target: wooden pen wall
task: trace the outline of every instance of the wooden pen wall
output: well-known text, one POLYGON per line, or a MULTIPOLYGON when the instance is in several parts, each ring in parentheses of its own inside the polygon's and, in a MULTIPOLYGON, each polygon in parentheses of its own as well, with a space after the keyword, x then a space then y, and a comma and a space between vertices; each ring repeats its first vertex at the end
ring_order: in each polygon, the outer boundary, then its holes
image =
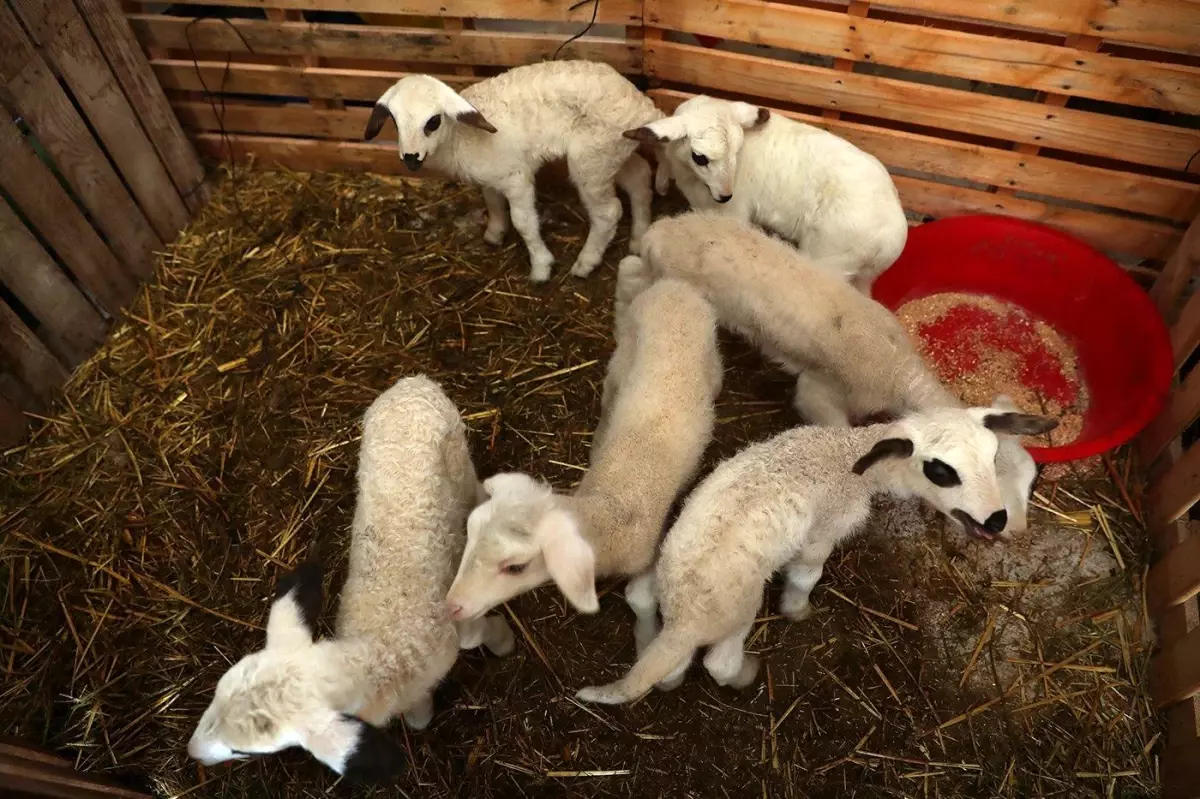
POLYGON ((140 282, 151 274, 155 252, 175 236, 203 200, 201 168, 193 148, 184 135, 115 0, 0 0, 0 107, 7 113, 0 123, 0 446, 12 445, 24 435, 30 414, 44 411, 77 364, 91 354, 105 338, 113 316, 131 300, 140 282))

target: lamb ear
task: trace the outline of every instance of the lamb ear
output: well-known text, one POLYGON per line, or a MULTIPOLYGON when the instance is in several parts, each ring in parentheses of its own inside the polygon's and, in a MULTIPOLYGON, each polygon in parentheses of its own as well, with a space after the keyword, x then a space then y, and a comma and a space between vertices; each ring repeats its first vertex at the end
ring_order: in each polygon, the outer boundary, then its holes
POLYGON ((391 117, 391 111, 384 105, 376 104, 368 121, 364 133, 364 141, 369 141, 375 138, 379 134, 386 123, 391 117))
POLYGON ((574 607, 584 613, 596 613, 599 608, 595 587, 595 559, 593 549, 583 538, 573 517, 567 512, 555 509, 545 514, 536 529, 534 535, 540 547, 549 575, 574 607))
POLYGON ((770 114, 768 109, 740 101, 731 103, 736 121, 746 130, 759 128, 769 120, 770 114))
POLYGON ((266 649, 295 649, 312 644, 315 637, 317 620, 323 604, 323 593, 321 568, 315 561, 307 561, 279 580, 275 599, 268 616, 266 649))
POLYGON ((626 138, 650 144, 662 144, 681 139, 686 136, 686 128, 681 119, 677 117, 665 117, 640 127, 624 131, 622 135, 626 138))
POLYGON ((498 494, 511 494, 523 491, 528 491, 537 487, 537 483, 527 475, 519 472, 500 472, 482 481, 482 488, 485 494, 490 497, 498 494))
POLYGON ((393 780, 398 776, 406 760, 406 752, 382 730, 368 724, 356 717, 329 711, 307 721, 301 730, 301 743, 314 757, 351 781, 362 783, 380 783, 393 780))
POLYGON ((853 473, 860 475, 880 460, 887 458, 907 458, 913 454, 914 448, 911 439, 892 438, 879 441, 867 454, 858 459, 852 468, 853 473))
POLYGON ((497 129, 477 110, 473 108, 466 112, 455 115, 455 119, 460 122, 490 133, 496 133, 497 129))
POLYGON ((1023 435, 1041 435, 1049 432, 1058 427, 1059 421, 1053 418, 1014 412, 1008 412, 997 414, 989 414, 983 417, 983 423, 986 428, 996 433, 1016 436, 1023 435))

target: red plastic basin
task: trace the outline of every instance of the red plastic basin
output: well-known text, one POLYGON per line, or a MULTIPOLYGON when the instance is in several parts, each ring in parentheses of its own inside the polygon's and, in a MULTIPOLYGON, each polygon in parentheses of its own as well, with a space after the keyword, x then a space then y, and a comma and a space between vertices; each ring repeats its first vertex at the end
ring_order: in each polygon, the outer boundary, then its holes
POLYGON ((942 219, 912 229, 901 257, 875 281, 873 297, 893 311, 910 301, 938 293, 957 292, 989 296, 1021 307, 1028 315, 1049 324, 1076 349, 1080 379, 1086 385, 1090 398, 1079 437, 1069 445, 1027 448, 1034 459, 1042 463, 1079 459, 1101 453, 1131 440, 1159 411, 1165 402, 1174 370, 1168 331, 1149 296, 1112 260, 1075 238, 1040 224, 1000 216, 973 215, 942 219))

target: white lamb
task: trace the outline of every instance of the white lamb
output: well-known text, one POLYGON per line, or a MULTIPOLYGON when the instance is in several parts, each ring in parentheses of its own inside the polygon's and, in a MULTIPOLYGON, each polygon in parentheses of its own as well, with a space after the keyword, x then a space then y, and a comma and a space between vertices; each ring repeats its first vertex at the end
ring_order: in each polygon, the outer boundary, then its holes
POLYGON ((469 516, 467 548, 447 600, 453 618, 475 618, 500 603, 552 580, 576 608, 589 614, 598 610, 595 577, 617 575, 632 577, 626 589, 626 600, 637 617, 635 640, 642 646, 656 631, 656 614, 651 569, 669 510, 679 494, 694 477, 713 431, 715 399, 720 390, 722 375, 713 309, 696 291, 681 281, 661 280, 626 305, 634 292, 620 273, 616 347, 605 383, 602 420, 592 447, 591 467, 573 495, 555 494, 549 486, 521 473, 502 473, 483 481, 490 498, 469 516))
MULTIPOLYGON (((855 419, 948 407, 959 408, 963 405, 932 373, 893 313, 843 280, 816 266, 791 246, 744 221, 712 212, 692 212, 655 221, 643 239, 643 257, 629 256, 622 268, 636 273, 639 261, 646 272, 642 280, 664 277, 683 278, 703 292, 716 309, 721 322, 755 342, 766 355, 797 375, 795 406, 802 416, 816 424, 843 426, 855 419)), ((1007 533, 1026 531, 1029 493, 1036 477, 1036 465, 1015 437, 1002 437, 998 465, 1010 521, 1007 533)), ((1015 410, 1005 397, 996 397, 992 403, 1015 410)))
POLYGON ((416 171, 424 164, 448 176, 481 185, 488 212, 485 242, 499 246, 508 228, 507 199, 513 223, 526 244, 532 261, 531 280, 547 281, 554 258, 541 238, 535 200, 535 173, 545 162, 563 158, 588 214, 591 229, 570 273, 586 277, 600 262, 615 233, 622 211, 614 183, 630 197, 632 222, 629 251, 637 253, 641 237, 651 220, 651 175, 648 163, 636 153, 637 143, 622 137, 622 132, 663 116, 651 101, 608 64, 584 61, 553 61, 518 67, 471 85, 459 93, 429 75, 409 75, 394 84, 378 100, 364 133, 366 141, 376 137, 390 115, 397 125, 400 156, 411 171, 416 171))
POLYGON ((857 428, 799 427, 749 447, 720 465, 689 497, 665 540, 655 573, 664 626, 625 677, 609 685, 579 690, 581 700, 614 704, 633 701, 657 683, 667 691, 679 684, 696 649, 709 646, 703 665, 719 684, 743 688, 753 681, 759 664, 742 649, 759 608, 764 583, 783 567, 788 573, 780 610, 792 620, 801 620, 810 613, 809 596, 834 548, 864 526, 875 494, 922 498, 943 513, 994 534, 1004 529, 1006 513, 996 473, 997 431, 1009 435, 1041 433, 1057 425, 1054 420, 986 408, 936 410, 904 417, 893 424, 857 428))
POLYGON ((379 729, 400 713, 412 729, 424 729, 433 714, 432 692, 456 661, 457 651, 483 644, 499 656, 512 652, 515 638, 499 616, 456 623, 445 617, 444 597, 464 542, 463 525, 480 492, 458 411, 435 383, 424 377, 402 379, 376 399, 365 415, 358 473, 358 497, 353 523, 348 576, 341 595, 336 638, 313 641, 322 598, 320 570, 311 564, 282 579, 268 617, 265 648, 243 658, 222 677, 189 745, 189 755, 207 764, 301 746, 336 772, 375 781, 396 772, 405 752, 379 729))
POLYGON ((873 280, 899 257, 907 239, 908 227, 897 191, 885 167, 876 158, 835 135, 747 103, 697 96, 680 104, 674 114, 625 133, 628 137, 660 145, 660 170, 656 185, 665 192, 664 172, 674 180, 694 209, 713 209, 762 226, 791 241, 814 262, 849 279, 866 294, 873 280))

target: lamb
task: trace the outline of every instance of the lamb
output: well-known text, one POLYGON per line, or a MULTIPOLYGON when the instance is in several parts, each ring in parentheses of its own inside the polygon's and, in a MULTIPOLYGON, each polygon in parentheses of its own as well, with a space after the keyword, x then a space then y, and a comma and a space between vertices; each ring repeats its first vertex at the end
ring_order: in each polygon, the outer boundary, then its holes
POLYGON ((637 144, 621 136, 623 131, 662 117, 653 102, 608 64, 584 61, 553 61, 518 67, 471 85, 459 93, 430 75, 409 75, 398 81, 379 98, 364 132, 366 141, 376 137, 390 116, 397 126, 399 151, 407 168, 415 172, 424 165, 449 176, 481 185, 488 213, 484 241, 499 246, 508 230, 507 200, 513 224, 525 243, 532 261, 531 281, 547 281, 554 258, 541 238, 535 202, 535 172, 546 162, 563 157, 589 217, 590 231, 570 273, 585 278, 600 262, 615 233, 622 210, 613 182, 630 197, 631 215, 630 252, 638 252, 641 237, 651 220, 651 174, 649 164, 636 153, 637 144))
POLYGON ((718 209, 736 218, 758 224, 795 243, 809 260, 851 280, 866 295, 873 280, 899 257, 906 243, 908 225, 895 187, 885 167, 876 158, 831 133, 744 102, 732 102, 700 95, 686 100, 669 116, 624 133, 627 137, 659 145, 661 155, 656 187, 662 193, 672 178, 694 209, 718 209))
POLYGON ((300 745, 336 772, 363 780, 378 780, 394 774, 405 753, 379 729, 400 713, 412 729, 423 729, 433 717, 432 691, 455 663, 458 650, 484 645, 498 656, 513 651, 515 637, 499 616, 452 623, 445 615, 443 598, 463 546, 465 519, 480 495, 458 410, 434 382, 421 376, 401 380, 375 400, 365 415, 358 475, 358 500, 353 520, 348 576, 342 593, 336 637, 315 642, 315 625, 322 601, 321 570, 311 563, 282 579, 268 617, 265 648, 244 657, 222 676, 188 746, 189 755, 207 764, 300 745))
MULTIPOLYGON (((821 425, 845 426, 853 419, 946 407, 959 408, 963 405, 931 372, 894 315, 843 280, 818 267, 786 242, 769 236, 743 220, 708 211, 695 211, 654 222, 643 239, 643 257, 629 256, 621 267, 631 274, 642 272, 642 281, 671 276, 688 280, 713 302, 721 322, 756 343, 766 355, 798 375, 794 405, 802 417, 821 425)), ((1037 469, 1017 438, 1003 437, 999 465, 1012 534, 1026 531, 1029 494, 1037 469)), ((993 403, 1008 403, 1007 398, 997 397, 993 403)))
POLYGON ((722 383, 722 368, 716 341, 715 316, 711 306, 683 281, 662 280, 639 294, 623 271, 618 277, 617 346, 609 366, 602 399, 603 417, 593 443, 591 467, 573 495, 554 493, 549 486, 521 473, 500 473, 483 482, 489 498, 469 516, 467 549, 446 600, 453 618, 474 619, 496 605, 552 580, 576 609, 589 614, 598 611, 595 577, 609 575, 631 576, 624 597, 636 616, 635 641, 644 646, 657 629, 652 567, 667 516, 680 491, 695 477, 714 425, 714 402, 722 383))
POLYGON ((723 463, 689 496, 679 517, 667 535, 656 570, 664 627, 622 679, 605 686, 584 688, 577 693, 580 700, 612 704, 633 701, 657 683, 666 691, 678 685, 696 649, 709 646, 703 665, 719 684, 742 688, 753 682, 759 664, 742 649, 761 602, 763 583, 783 567, 788 574, 780 611, 793 620, 803 620, 811 611, 809 596, 834 548, 864 526, 875 494, 922 498, 944 514, 961 520, 964 526, 990 538, 1004 528, 1006 514, 995 467, 999 433, 1014 435, 1045 432, 1058 424, 1054 420, 988 408, 941 409, 904 416, 894 423, 855 428, 799 427, 749 447, 723 463))

